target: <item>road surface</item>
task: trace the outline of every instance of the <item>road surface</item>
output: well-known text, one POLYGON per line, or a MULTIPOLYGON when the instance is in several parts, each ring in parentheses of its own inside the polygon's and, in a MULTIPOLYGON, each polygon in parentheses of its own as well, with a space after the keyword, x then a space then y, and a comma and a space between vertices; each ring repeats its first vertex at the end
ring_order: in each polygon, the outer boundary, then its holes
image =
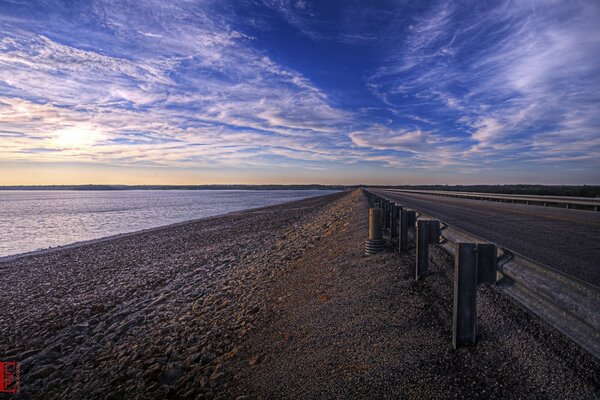
POLYGON ((449 224, 514 251, 523 255, 594 285, 600 287, 600 213, 588 211, 494 202, 435 196, 423 194, 403 193, 386 190, 370 190, 386 196, 405 206, 427 214, 449 224))

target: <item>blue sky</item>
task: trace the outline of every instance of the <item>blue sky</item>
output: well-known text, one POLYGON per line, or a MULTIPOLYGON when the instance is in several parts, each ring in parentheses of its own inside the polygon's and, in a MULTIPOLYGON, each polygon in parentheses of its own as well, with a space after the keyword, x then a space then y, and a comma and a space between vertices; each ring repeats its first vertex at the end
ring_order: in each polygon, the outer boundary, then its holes
POLYGON ((3 0, 0 4, 0 167, 3 171, 0 183, 211 183, 221 182, 426 183, 600 183, 600 1, 321 1, 287 0, 59 1, 3 0))

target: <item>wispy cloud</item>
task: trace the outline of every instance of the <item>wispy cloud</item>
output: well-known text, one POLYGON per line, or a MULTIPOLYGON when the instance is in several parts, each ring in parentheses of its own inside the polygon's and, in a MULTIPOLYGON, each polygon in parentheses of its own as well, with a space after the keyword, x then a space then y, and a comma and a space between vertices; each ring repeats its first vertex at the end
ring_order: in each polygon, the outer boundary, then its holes
POLYGON ((348 113, 332 106, 325 95, 300 73, 276 63, 265 54, 247 45, 250 38, 229 28, 226 22, 209 18, 209 9, 190 9, 188 2, 174 2, 167 9, 152 1, 133 14, 117 13, 110 3, 96 4, 94 11, 117 41, 132 41, 129 53, 117 55, 110 47, 101 52, 59 43, 42 34, 21 30, 11 32, 4 30, 0 42, 0 79, 9 89, 0 104, 4 131, 23 133, 23 137, 3 144, 0 151, 3 159, 26 159, 34 141, 37 149, 60 149, 42 155, 36 150, 36 160, 62 160, 150 163, 172 165, 268 165, 265 156, 274 155, 305 161, 339 159, 326 151, 339 142, 337 126, 350 118, 348 113), (147 40, 164 42, 149 45, 151 50, 132 51, 147 44, 147 40), (162 14, 160 19, 152 22, 152 15, 162 14), (198 24, 197 17, 207 25, 198 24))
POLYGON ((429 119, 433 114, 445 121, 445 128, 463 135, 463 160, 507 161, 555 163, 554 153, 563 154, 562 160, 585 160, 584 166, 599 166, 600 152, 597 141, 600 122, 597 111, 599 103, 597 94, 600 87, 600 61, 597 56, 600 45, 600 7, 592 2, 571 2, 534 1, 528 3, 498 2, 491 8, 444 2, 419 14, 408 27, 406 39, 388 47, 389 54, 384 64, 368 77, 367 83, 376 94, 392 107, 407 105, 411 113, 429 119))
POLYGON ((361 163, 370 168, 384 168, 402 171, 492 171, 503 165, 565 165, 591 174, 600 164, 600 97, 600 7, 594 2, 578 1, 571 3, 549 1, 480 3, 368 4, 275 0, 236 2, 174 0, 169 2, 99 0, 74 4, 54 0, 45 2, 4 3, 0 11, 0 161, 89 162, 122 165, 152 165, 213 168, 218 166, 317 169, 361 163), (271 49, 269 40, 292 27, 294 41, 304 43, 292 57, 271 49), (337 83, 338 72, 351 70, 358 78, 346 87, 337 83), (320 54, 339 52, 344 61, 318 63, 320 54), (251 17, 242 20, 240 7, 251 17))

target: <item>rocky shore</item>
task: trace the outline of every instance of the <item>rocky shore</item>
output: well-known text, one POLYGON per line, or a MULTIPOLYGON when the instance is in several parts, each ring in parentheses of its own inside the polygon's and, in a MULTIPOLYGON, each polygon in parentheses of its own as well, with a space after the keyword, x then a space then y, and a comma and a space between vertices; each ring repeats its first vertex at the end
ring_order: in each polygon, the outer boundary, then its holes
POLYGON ((351 398, 600 398, 600 365, 595 360, 490 287, 480 291, 479 345, 453 352, 450 342, 451 322, 451 259, 439 249, 432 249, 431 274, 422 282, 412 281, 413 256, 387 252, 370 258, 363 255, 362 242, 367 232, 367 203, 358 190, 309 199, 277 206, 229 214, 20 259, 0 264, 2 303, 0 310, 0 361, 15 360, 21 362, 21 392, 16 398, 60 399, 351 398))

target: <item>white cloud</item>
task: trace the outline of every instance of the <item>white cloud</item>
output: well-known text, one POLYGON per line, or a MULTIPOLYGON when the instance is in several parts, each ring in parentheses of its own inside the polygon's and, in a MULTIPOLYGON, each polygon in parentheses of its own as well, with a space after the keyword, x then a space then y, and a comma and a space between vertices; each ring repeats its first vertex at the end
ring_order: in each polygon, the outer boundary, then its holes
POLYGON ((352 8, 341 13, 339 25, 325 25, 323 10, 308 2, 268 1, 288 22, 317 42, 384 45, 386 56, 364 83, 383 104, 354 110, 337 106, 330 96, 299 71, 294 70, 255 45, 257 40, 235 28, 235 20, 223 13, 219 2, 99 0, 81 5, 78 13, 60 14, 65 10, 50 1, 47 21, 0 16, 0 119, 0 160, 37 160, 210 167, 221 165, 246 166, 297 165, 315 169, 331 163, 349 164, 366 161, 394 168, 484 168, 495 161, 536 162, 582 161, 591 166, 600 157, 598 99, 600 88, 598 50, 600 46, 599 9, 594 3, 551 3, 543 7, 502 2, 473 14, 455 4, 440 2, 406 24, 408 17, 389 11, 401 6, 352 8), (363 23, 386 21, 364 30, 363 23), (80 29, 86 32, 81 38, 71 33, 80 29))
MULTIPOLYGON (((599 150, 593 138, 600 128, 597 93, 600 89, 600 61, 598 57, 600 46, 600 7, 594 2, 576 1, 571 3, 536 1, 525 3, 504 1, 489 7, 478 7, 477 12, 469 13, 466 8, 443 2, 416 17, 406 31, 408 35, 402 40, 390 41, 386 62, 371 75, 366 82, 376 95, 392 107, 407 107, 408 112, 396 114, 418 115, 426 120, 437 114, 454 119, 457 129, 464 133, 463 147, 465 159, 480 157, 483 162, 510 160, 543 162, 544 155, 569 151, 575 141, 579 154, 571 159, 585 160, 584 155, 593 157, 599 150)), ((548 163, 555 163, 557 158, 548 156, 548 163)))

